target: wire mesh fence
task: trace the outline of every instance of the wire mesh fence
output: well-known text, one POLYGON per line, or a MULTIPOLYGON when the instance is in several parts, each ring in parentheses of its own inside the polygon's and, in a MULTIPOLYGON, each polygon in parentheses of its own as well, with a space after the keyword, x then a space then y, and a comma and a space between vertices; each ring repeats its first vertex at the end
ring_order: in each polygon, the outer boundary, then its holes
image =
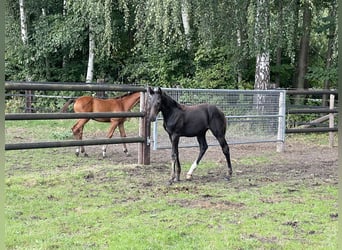
MULTIPOLYGON (((193 105, 201 103, 207 103, 214 104, 222 110, 227 119, 227 126, 226 137, 229 144, 240 144, 270 142, 284 142, 285 138, 285 90, 269 90, 265 91, 245 90, 189 89, 171 89, 165 88, 164 91, 175 100, 182 104, 189 105, 193 105)), ((171 147, 168 136, 162 125, 162 116, 160 113, 157 120, 152 126, 152 134, 153 150, 171 147)), ((181 137, 179 147, 191 147, 198 146, 197 139, 191 138, 181 137)), ((214 146, 219 144, 209 130, 207 136, 207 141, 209 146, 214 146)))

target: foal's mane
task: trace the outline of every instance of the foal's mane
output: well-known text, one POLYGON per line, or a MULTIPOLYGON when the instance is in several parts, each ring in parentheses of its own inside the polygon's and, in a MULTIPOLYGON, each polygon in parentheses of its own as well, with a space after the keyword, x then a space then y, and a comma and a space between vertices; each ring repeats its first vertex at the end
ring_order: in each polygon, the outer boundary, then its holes
POLYGON ((179 103, 171 97, 164 92, 162 92, 162 98, 163 96, 165 101, 166 99, 166 106, 168 107, 175 106, 181 109, 184 109, 181 107, 185 106, 179 103))

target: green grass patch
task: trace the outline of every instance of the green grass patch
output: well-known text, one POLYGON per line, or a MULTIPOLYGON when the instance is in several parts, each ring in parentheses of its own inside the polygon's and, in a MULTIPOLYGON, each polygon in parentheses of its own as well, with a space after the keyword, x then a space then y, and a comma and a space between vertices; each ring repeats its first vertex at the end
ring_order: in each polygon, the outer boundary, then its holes
MULTIPOLYGON (((6 202, 5 207, 6 249, 179 249, 325 249, 337 249, 337 185, 329 182, 314 182, 304 179, 267 179, 258 172, 242 173, 228 182, 223 179, 220 172, 222 167, 213 162, 203 162, 196 171, 196 176, 192 182, 181 181, 170 186, 165 184, 169 174, 169 166, 147 166, 114 164, 108 159, 75 157, 70 149, 59 148, 15 151, 5 151, 6 162, 5 169, 6 202)), ((13 124, 6 125, 8 141, 17 139, 12 132, 22 128, 28 133, 33 129, 39 129, 41 137, 49 136, 51 126, 55 126, 54 131, 69 129, 73 122, 51 125, 49 122, 32 122, 17 127, 13 124)), ((244 171, 250 171, 252 166, 257 169, 271 162, 278 162, 277 154, 267 152, 262 156, 241 158, 235 163, 244 171)), ((190 167, 191 163, 184 160, 183 172, 190 167)), ((102 130, 101 124, 92 128, 96 132, 102 130)))

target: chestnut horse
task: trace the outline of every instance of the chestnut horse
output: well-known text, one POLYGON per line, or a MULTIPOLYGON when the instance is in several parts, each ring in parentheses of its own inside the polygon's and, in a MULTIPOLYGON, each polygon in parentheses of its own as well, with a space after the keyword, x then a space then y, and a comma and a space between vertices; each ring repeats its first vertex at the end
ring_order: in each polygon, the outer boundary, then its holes
MULTIPOLYGON (((64 105, 61 112, 65 112, 70 104, 74 102, 74 113, 87 112, 127 112, 131 110, 138 102, 140 98, 140 92, 133 92, 115 98, 105 99, 100 99, 89 96, 83 96, 76 99, 71 99, 66 103, 64 105)), ((121 137, 126 137, 124 126, 124 122, 126 121, 126 118, 94 118, 95 121, 102 122, 111 122, 110 127, 106 137, 112 138, 114 132, 117 127, 119 127, 121 137)), ((76 140, 82 140, 83 134, 83 130, 85 125, 91 118, 82 118, 77 121, 71 129, 76 140)), ((76 156, 79 156, 80 152, 87 156, 84 146, 79 146, 76 150, 76 156)), ((103 157, 106 157, 106 153, 107 145, 102 146, 102 153, 103 157)), ((126 144, 123 144, 123 151, 128 155, 126 144)))
POLYGON ((229 180, 232 174, 232 169, 229 148, 225 136, 227 123, 224 114, 216 106, 208 104, 201 104, 192 106, 188 106, 180 104, 174 100, 159 88, 152 90, 149 86, 148 91, 150 98, 150 112, 149 117, 150 121, 155 121, 158 113, 161 112, 164 120, 163 126, 169 136, 172 146, 172 163, 171 178, 169 182, 171 184, 175 181, 179 181, 180 179, 181 168, 179 159, 178 144, 181 136, 190 137, 197 137, 200 148, 199 155, 192 165, 186 176, 186 180, 191 180, 193 172, 198 165, 208 147, 206 139, 206 133, 209 129, 219 142, 227 162, 228 170, 226 178, 229 180))

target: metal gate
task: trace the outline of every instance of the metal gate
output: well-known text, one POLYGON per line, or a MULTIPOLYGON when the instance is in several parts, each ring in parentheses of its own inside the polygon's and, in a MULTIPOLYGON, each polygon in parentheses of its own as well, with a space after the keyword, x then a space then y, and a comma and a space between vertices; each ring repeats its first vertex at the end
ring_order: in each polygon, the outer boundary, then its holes
MULTIPOLYGON (((192 105, 203 103, 209 103, 218 106, 224 113, 227 119, 227 126, 226 137, 229 144, 245 144, 254 143, 277 142, 277 151, 283 151, 283 147, 285 140, 285 90, 229 90, 207 89, 176 89, 164 88, 163 90, 174 99, 181 104, 192 105)), ((152 139, 153 150, 170 148, 171 146, 168 136, 162 125, 162 115, 159 114, 157 120, 153 124, 152 139)), ((181 137, 179 147, 198 147, 197 138, 191 138, 181 137)), ((207 141, 209 146, 219 145, 209 130, 207 136, 207 141)))

